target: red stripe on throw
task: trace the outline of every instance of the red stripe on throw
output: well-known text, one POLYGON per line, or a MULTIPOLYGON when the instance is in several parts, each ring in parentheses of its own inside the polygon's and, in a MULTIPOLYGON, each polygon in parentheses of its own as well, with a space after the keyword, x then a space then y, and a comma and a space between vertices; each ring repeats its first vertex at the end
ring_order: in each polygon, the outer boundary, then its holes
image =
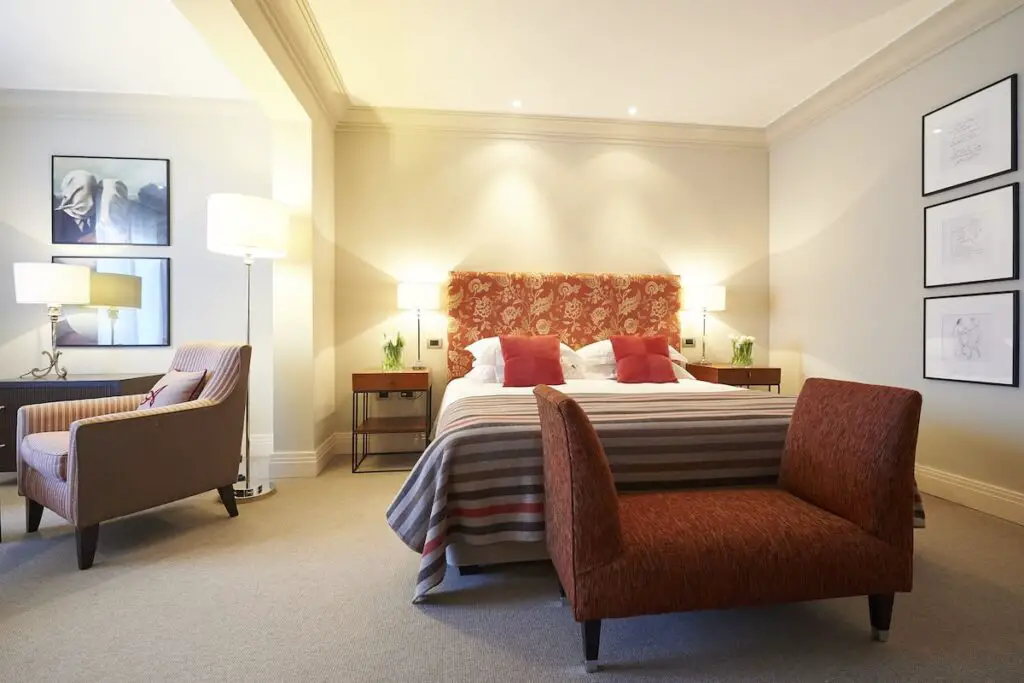
POLYGON ((453 517, 463 517, 476 518, 494 515, 512 513, 543 513, 544 507, 543 502, 528 502, 526 503, 514 503, 497 505, 481 508, 453 508, 450 512, 453 517))
POLYGON ((444 543, 445 539, 444 535, 438 535, 426 543, 421 554, 422 557, 427 557, 436 549, 444 543))

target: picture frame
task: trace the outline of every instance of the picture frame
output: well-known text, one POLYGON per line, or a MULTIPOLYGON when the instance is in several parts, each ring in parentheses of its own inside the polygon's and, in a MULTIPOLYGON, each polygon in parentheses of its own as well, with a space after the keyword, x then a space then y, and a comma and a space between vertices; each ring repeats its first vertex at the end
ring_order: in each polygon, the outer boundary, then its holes
POLYGON ((170 246, 170 160, 153 158, 51 155, 51 240, 54 245, 75 244, 155 246, 170 246))
POLYGON ((925 298, 923 321, 923 377, 929 379, 1014 387, 1019 387, 1019 291, 1004 291, 1003 292, 964 294, 925 298))
POLYGON ((1014 280, 1019 278, 1020 183, 1006 185, 933 205, 924 208, 924 287, 929 288, 955 285, 1014 280))
POLYGON ((1018 161, 1017 74, 1013 74, 922 116, 921 142, 922 148, 922 196, 928 196, 981 180, 1017 171, 1018 161))
POLYGON ((109 299, 95 298, 92 304, 83 306, 63 306, 63 319, 57 324, 57 347, 91 347, 110 348, 170 346, 171 338, 170 292, 171 288, 170 257, 108 256, 55 256, 50 259, 55 263, 87 266, 93 273, 92 288, 94 297, 99 296, 96 274, 120 276, 105 279, 125 282, 138 288, 127 297, 136 299, 133 303, 126 303, 122 294, 109 299))

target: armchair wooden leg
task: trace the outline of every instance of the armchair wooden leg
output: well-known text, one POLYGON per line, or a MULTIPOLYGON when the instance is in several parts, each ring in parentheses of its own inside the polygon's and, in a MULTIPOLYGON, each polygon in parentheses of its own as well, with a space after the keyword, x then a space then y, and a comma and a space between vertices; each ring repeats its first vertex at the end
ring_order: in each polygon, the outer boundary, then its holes
POLYGON ((98 539, 99 523, 88 527, 76 528, 76 544, 78 564, 80 570, 85 570, 89 568, 93 565, 98 539))
POLYGON ((227 485, 217 489, 221 500, 229 515, 229 517, 238 517, 238 512, 237 505, 233 485, 227 485))
POLYGON ((596 672, 598 668, 598 661, 600 641, 601 624, 601 620, 589 620, 581 623, 581 630, 582 640, 585 656, 585 668, 588 673, 596 672))
POLYGON ((869 610, 873 639, 883 643, 888 641, 892 613, 894 602, 894 593, 879 595, 868 595, 869 610))
POLYGON ((25 509, 26 519, 26 532, 30 533, 38 530, 43 512, 44 506, 26 497, 26 505, 25 509))

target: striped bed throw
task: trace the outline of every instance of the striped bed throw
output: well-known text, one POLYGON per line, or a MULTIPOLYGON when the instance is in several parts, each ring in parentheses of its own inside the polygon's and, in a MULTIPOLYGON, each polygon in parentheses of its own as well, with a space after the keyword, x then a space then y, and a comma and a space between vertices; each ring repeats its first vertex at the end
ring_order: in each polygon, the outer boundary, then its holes
MULTIPOLYGON (((433 439, 386 513, 388 524, 407 546, 422 554, 413 601, 420 602, 429 590, 443 581, 446 568, 446 546, 454 542, 477 545, 544 541, 542 447, 538 411, 533 395, 490 395, 458 399, 440 416, 433 439)), ((797 398, 755 391, 731 391, 710 393, 580 394, 573 396, 589 416, 600 437, 618 487, 622 491, 715 486, 775 485, 787 429, 797 398)), ((915 526, 924 527, 924 510, 915 488, 915 526)))

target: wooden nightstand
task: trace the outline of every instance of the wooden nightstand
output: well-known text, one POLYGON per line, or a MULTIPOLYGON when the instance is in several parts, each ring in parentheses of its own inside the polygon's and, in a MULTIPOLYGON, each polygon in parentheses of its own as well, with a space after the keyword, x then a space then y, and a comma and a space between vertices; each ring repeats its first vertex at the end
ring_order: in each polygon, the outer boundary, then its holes
POLYGON ((361 470, 360 467, 368 455, 394 455, 407 454, 407 451, 369 453, 369 436, 374 435, 399 434, 422 434, 425 442, 429 442, 432 410, 432 392, 430 370, 404 370, 387 372, 375 369, 352 373, 352 473, 394 471, 389 469, 361 470), (370 397, 382 392, 410 392, 424 394, 426 406, 423 415, 378 417, 369 415, 370 397))
POLYGON ((770 392, 773 385, 780 394, 781 392, 781 369, 769 367, 738 367, 727 364, 687 364, 686 370, 698 380, 714 383, 745 387, 758 386, 767 386, 770 392))

